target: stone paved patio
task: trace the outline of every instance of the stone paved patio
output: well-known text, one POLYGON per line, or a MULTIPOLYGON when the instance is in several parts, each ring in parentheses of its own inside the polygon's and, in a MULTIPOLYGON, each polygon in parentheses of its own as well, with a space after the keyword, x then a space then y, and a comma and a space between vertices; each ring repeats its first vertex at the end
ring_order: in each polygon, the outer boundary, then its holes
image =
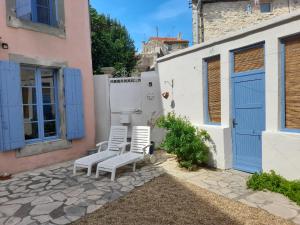
POLYGON ((198 171, 192 172, 187 171, 178 167, 174 157, 168 156, 168 159, 163 163, 161 165, 167 173, 183 180, 183 181, 193 183, 193 184, 231 199, 239 201, 253 207, 261 208, 272 214, 292 221, 296 224, 300 224, 300 207, 295 203, 291 201, 282 195, 276 193, 266 192, 257 192, 247 189, 246 184, 249 174, 233 170, 227 170, 223 171, 219 170, 214 170, 202 169, 198 171))
POLYGON ((261 208, 273 214, 292 221, 297 224, 300 224, 300 207, 283 196, 279 194, 267 192, 254 192, 246 188, 246 180, 250 174, 232 170, 225 171, 202 169, 198 171, 191 172, 178 168, 176 160, 172 156, 160 152, 154 157, 157 159, 155 164, 144 164, 139 166, 136 172, 132 172, 132 167, 126 167, 117 174, 116 182, 111 182, 108 175, 104 175, 97 179, 92 176, 87 178, 84 171, 76 176, 72 176, 72 162, 63 163, 29 172, 18 174, 11 180, 4 182, 0 182, 0 225, 44 225, 67 224, 80 218, 89 213, 93 212, 98 209, 106 203, 117 199, 154 178, 159 176, 164 173, 167 173, 181 179, 185 182, 189 182, 213 192, 234 200, 239 201, 253 207, 261 208))
POLYGON ((117 178, 115 182, 111 182, 109 176, 103 176, 98 179, 91 177, 86 177, 85 173, 80 173, 76 176, 72 176, 72 162, 67 162, 61 164, 29 172, 16 175, 13 179, 5 182, 0 182, 0 225, 39 225, 66 224, 76 220, 88 213, 90 213, 98 209, 103 205, 120 197, 131 191, 136 187, 140 186, 156 177, 161 175, 164 172, 158 167, 146 165, 132 173, 132 168, 128 167, 122 171, 121 177, 117 178))

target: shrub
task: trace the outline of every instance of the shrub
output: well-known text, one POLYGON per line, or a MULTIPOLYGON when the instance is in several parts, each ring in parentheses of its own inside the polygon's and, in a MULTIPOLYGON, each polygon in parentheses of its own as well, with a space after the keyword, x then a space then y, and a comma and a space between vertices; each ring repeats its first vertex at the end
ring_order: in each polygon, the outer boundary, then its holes
POLYGON ((280 193, 286 196, 291 200, 295 202, 299 205, 300 205, 300 181, 289 181, 277 174, 273 171, 270 171, 270 173, 256 173, 251 176, 247 182, 248 189, 249 188, 250 188, 254 190, 268 190, 272 192, 275 192, 280 193))
POLYGON ((165 138, 161 146, 164 149, 169 153, 172 153, 176 155, 180 166, 192 170, 199 166, 207 163, 209 156, 209 147, 205 144, 210 138, 207 132, 203 130, 199 130, 195 127, 184 117, 177 116, 173 113, 169 113, 167 116, 163 116, 158 119, 156 123, 158 127, 166 129, 167 133, 165 138))

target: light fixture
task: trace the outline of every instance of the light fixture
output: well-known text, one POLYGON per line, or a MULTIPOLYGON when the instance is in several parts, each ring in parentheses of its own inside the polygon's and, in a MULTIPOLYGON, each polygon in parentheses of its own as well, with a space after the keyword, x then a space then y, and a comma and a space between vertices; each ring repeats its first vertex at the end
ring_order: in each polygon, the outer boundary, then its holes
POLYGON ((8 49, 9 47, 7 43, 3 43, 1 44, 2 48, 3 49, 8 49))

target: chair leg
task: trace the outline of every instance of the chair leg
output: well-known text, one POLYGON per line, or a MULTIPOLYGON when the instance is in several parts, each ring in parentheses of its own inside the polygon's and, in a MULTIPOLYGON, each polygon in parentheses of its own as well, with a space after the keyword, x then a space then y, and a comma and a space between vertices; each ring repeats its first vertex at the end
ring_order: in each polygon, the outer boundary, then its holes
POLYGON ((96 178, 99 178, 99 174, 98 167, 96 169, 96 178))
POLYGON ((73 171, 73 175, 76 175, 76 169, 77 169, 75 164, 74 163, 73 171))
POLYGON ((91 174, 91 172, 92 166, 90 166, 88 167, 87 176, 90 176, 91 174))
POLYGON ((133 163, 133 172, 137 171, 136 170, 136 163, 133 163))
POLYGON ((115 180, 116 170, 117 169, 113 169, 111 173, 111 181, 114 181, 115 180))

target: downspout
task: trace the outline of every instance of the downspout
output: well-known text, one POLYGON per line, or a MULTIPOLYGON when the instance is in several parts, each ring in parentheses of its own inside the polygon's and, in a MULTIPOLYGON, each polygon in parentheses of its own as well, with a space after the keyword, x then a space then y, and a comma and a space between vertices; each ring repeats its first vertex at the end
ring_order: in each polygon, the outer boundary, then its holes
MULTIPOLYGON (((89 22, 89 33, 90 31, 89 37, 91 49, 91 59, 92 57, 92 23, 91 25, 92 21, 92 20, 90 12, 90 5, 91 7, 90 2, 90 0, 87 1, 88 5, 88 12, 89 18, 88 16, 89 22)), ((92 71, 94 74, 93 63, 93 59, 92 62, 92 71)))

